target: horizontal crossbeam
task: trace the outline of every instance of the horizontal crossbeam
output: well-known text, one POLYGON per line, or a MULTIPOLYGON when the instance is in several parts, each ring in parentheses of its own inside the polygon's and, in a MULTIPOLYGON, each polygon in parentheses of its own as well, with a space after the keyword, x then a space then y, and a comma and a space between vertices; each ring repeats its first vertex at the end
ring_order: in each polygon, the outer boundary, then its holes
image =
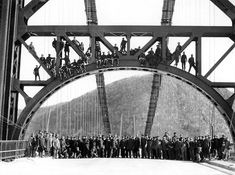
POLYGON ((19 92, 23 97, 25 101, 26 105, 32 98, 28 96, 28 95, 25 91, 20 88, 20 85, 18 80, 17 79, 13 79, 13 88, 14 90, 19 92))
POLYGON ((231 82, 212 82, 211 85, 211 87, 216 88, 235 88, 235 83, 231 82))
POLYGON ((234 36, 233 27, 225 26, 99 26, 86 26, 82 25, 80 26, 29 26, 25 28, 24 27, 19 31, 21 35, 28 33, 33 33, 37 36, 55 36, 55 33, 61 33, 65 32, 69 36, 91 36, 91 33, 102 33, 106 36, 122 36, 129 32, 133 36, 143 36, 143 34, 146 36, 156 36, 163 37, 161 36, 172 37, 189 37, 193 36, 210 37, 230 37, 234 36))
POLYGON ((20 81, 20 85, 23 86, 44 86, 49 85, 47 84, 51 81, 37 81, 23 80, 25 81, 20 81))

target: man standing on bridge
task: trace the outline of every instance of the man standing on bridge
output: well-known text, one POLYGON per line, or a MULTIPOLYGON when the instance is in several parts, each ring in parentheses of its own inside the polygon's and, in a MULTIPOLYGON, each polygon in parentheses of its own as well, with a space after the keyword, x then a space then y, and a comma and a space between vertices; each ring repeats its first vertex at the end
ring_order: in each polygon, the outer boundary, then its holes
POLYGON ((192 67, 195 69, 195 73, 196 71, 196 67, 193 55, 192 53, 191 56, 188 61, 189 63, 189 68, 188 72, 190 72, 192 67))
POLYGON ((126 46, 127 42, 123 37, 120 45, 120 51, 121 53, 125 53, 126 51, 126 46))
POLYGON ((183 69, 185 72, 185 67, 187 59, 187 55, 186 57, 185 52, 183 52, 183 55, 181 57, 182 71, 183 69))
POLYGON ((39 70, 41 66, 40 64, 39 68, 37 64, 35 68, 34 67, 34 72, 33 72, 35 76, 35 81, 37 81, 37 76, 39 78, 39 82, 40 80, 39 70))
POLYGON ((177 46, 174 53, 175 59, 174 57, 175 61, 175 66, 177 67, 181 54, 182 46, 181 47, 180 42, 178 42, 177 46))

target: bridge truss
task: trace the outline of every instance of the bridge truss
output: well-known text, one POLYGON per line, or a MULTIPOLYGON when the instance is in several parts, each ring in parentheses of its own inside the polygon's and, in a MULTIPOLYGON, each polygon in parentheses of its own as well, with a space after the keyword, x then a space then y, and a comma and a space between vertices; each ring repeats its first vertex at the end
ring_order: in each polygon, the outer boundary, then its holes
MULTIPOLYGON (((235 82, 213 82, 208 79, 209 76, 235 47, 235 34, 234 30, 235 8, 228 0, 210 0, 219 8, 232 20, 233 26, 102 26, 98 25, 58 26, 31 26, 27 24, 28 19, 41 8, 49 0, 32 0, 24 7, 24 1, 9 0, 0 2, 1 16, 0 25, 1 29, 0 38, 2 42, 0 46, 0 108, 1 114, 0 139, 22 139, 29 124, 34 114, 44 101, 60 88, 77 79, 88 75, 100 73, 107 71, 120 70, 137 70, 148 71, 173 77, 181 80, 194 87, 207 97, 218 109, 221 113, 230 129, 233 140, 235 142, 235 119, 232 107, 235 97, 235 93, 227 99, 223 98, 216 90, 216 88, 235 88, 235 82), (29 45, 25 41, 31 37, 49 37, 64 38, 71 46, 80 57, 84 58, 86 55, 74 45, 70 38, 74 36, 85 36, 93 38, 101 42, 113 53, 116 48, 105 38, 111 36, 116 37, 127 36, 127 55, 117 52, 120 62, 118 67, 97 68, 96 66, 94 54, 92 54, 91 62, 86 66, 86 71, 75 76, 62 80, 44 65, 33 51, 29 49, 29 45), (173 60, 167 58, 167 37, 187 37, 189 38, 182 46, 181 52, 188 47, 190 43, 195 42, 196 58, 196 76, 171 66, 173 60), (202 37, 218 37, 229 38, 234 43, 206 74, 202 75, 202 37), (48 74, 51 77, 45 81, 24 81, 19 79, 19 73, 21 58, 21 47, 26 47, 30 53, 38 62, 48 74), (161 43, 162 61, 153 67, 148 65, 142 66, 139 62, 138 57, 156 43, 157 41, 161 43), (138 52, 133 55, 130 52, 130 41, 132 36, 139 37, 148 36, 152 39, 144 45, 138 52), (28 86, 44 86, 35 96, 31 97, 23 90, 28 86), (17 118, 18 105, 18 97, 21 93, 27 105, 17 118)), ((59 67, 60 55, 57 55, 56 62, 56 71, 59 67)), ((91 48, 93 53, 95 50, 95 45, 92 41, 91 48)))

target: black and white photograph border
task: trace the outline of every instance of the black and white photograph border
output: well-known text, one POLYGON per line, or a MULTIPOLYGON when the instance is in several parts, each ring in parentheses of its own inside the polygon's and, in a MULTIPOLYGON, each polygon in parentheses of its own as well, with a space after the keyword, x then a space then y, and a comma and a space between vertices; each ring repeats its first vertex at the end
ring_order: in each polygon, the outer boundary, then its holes
POLYGON ((9 175, 46 174, 54 175, 75 174, 143 174, 210 175, 233 175, 235 171, 235 119, 234 115, 235 85, 235 63, 234 57, 235 37, 234 27, 235 15, 235 0, 73 0, 2 0, 0 4, 0 131, 0 173, 9 175))

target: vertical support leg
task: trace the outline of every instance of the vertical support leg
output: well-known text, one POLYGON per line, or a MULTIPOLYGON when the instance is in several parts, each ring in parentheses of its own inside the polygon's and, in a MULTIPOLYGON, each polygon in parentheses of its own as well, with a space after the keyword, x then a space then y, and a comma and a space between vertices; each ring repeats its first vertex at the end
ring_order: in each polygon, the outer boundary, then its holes
POLYGON ((61 37, 59 36, 57 36, 56 49, 56 58, 55 62, 56 70, 56 74, 58 77, 59 73, 59 69, 61 65, 60 64, 62 58, 61 57, 62 53, 60 53, 60 45, 61 37))
POLYGON ((161 75, 157 74, 153 74, 152 86, 150 99, 148 112, 146 124, 145 129, 145 135, 146 135, 150 136, 153 123, 156 111, 157 105, 159 94, 161 83, 161 75))
POLYGON ((0 18, 0 38, 1 42, 0 47, 0 113, 0 140, 2 140, 6 139, 4 135, 6 135, 6 131, 5 126, 6 125, 5 120, 7 116, 4 116, 5 107, 5 88, 6 90, 5 83, 6 62, 7 54, 7 50, 8 24, 9 15, 8 11, 10 11, 10 1, 0 1, 0 18))
POLYGON ((91 54, 92 56, 90 62, 91 63, 95 62, 96 60, 96 49, 95 51, 96 44, 96 40, 95 36, 92 36, 90 39, 91 54))
POLYGON ((201 46, 201 37, 197 37, 196 42, 196 75, 201 75, 201 64, 202 66, 201 61, 201 49, 202 51, 201 46))
POLYGON ((164 64, 166 63, 166 58, 167 44, 167 38, 166 37, 162 37, 161 40, 162 55, 162 59, 164 64))
MULTIPOLYGON (((18 107, 19 93, 20 92, 11 90, 9 106, 9 120, 11 123, 15 123, 17 122, 18 114, 18 107)), ((16 45, 14 51, 13 61, 12 74, 12 82, 13 80, 13 79, 18 80, 20 76, 20 69, 21 51, 21 45, 16 45)), ((13 133, 14 127, 15 126, 10 126, 8 129, 8 139, 11 139, 13 133)))
POLYGON ((127 34, 127 54, 129 57, 130 53, 130 43, 131 35, 129 34, 127 34))
POLYGON ((16 33, 16 28, 18 16, 18 1, 8 0, 10 1, 1 1, 0 4, 0 41, 1 41, 0 48, 0 116, 0 139, 4 140, 11 137, 9 131, 13 129, 9 123, 13 123, 16 117, 13 111, 14 111, 13 107, 12 102, 16 102, 12 95, 12 78, 14 69, 13 64, 14 66, 14 53, 16 33))
POLYGON ((99 102, 101 107, 101 111, 104 127, 104 133, 107 135, 111 133, 111 129, 109 117, 109 113, 107 103, 106 95, 105 84, 104 77, 103 73, 97 73, 96 75, 96 79, 98 94, 99 102))

